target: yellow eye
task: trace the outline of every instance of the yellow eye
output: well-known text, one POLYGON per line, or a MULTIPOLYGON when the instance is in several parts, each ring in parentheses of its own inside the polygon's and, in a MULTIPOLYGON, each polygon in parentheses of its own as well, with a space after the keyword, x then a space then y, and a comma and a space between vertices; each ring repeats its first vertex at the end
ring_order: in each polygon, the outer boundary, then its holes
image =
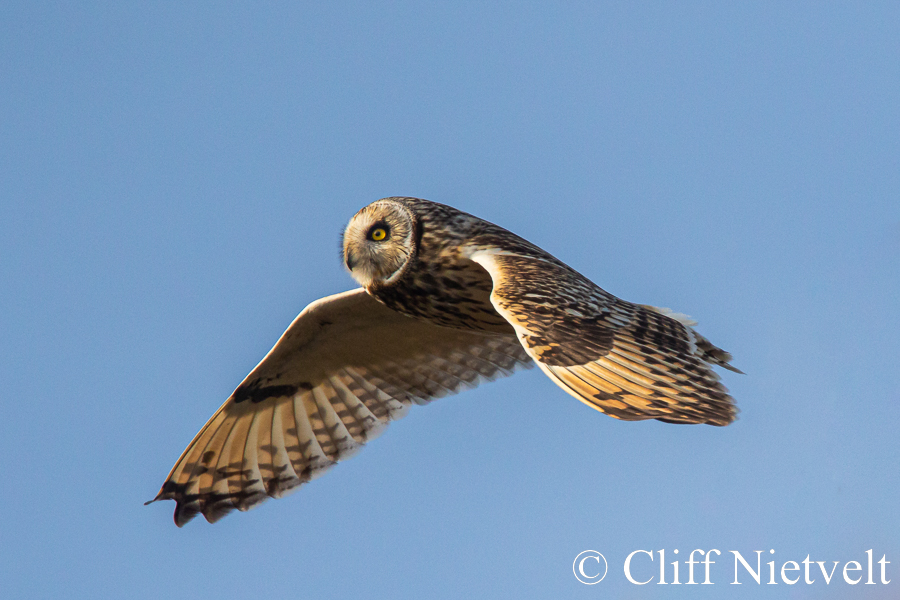
POLYGON ((374 241, 383 241, 387 236, 387 231, 383 228, 379 227, 372 230, 370 234, 370 239, 374 241))

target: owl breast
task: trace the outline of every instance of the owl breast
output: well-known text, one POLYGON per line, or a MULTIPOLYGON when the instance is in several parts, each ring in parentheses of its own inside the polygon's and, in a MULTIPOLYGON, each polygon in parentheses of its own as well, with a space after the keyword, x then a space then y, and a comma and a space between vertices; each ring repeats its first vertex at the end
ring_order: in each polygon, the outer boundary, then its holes
POLYGON ((426 253, 420 256, 402 279, 386 286, 375 285, 368 288, 369 293, 390 308, 406 315, 427 320, 442 326, 461 329, 469 329, 514 334, 514 329, 494 308, 490 300, 493 283, 489 274, 474 261, 432 253, 426 253))

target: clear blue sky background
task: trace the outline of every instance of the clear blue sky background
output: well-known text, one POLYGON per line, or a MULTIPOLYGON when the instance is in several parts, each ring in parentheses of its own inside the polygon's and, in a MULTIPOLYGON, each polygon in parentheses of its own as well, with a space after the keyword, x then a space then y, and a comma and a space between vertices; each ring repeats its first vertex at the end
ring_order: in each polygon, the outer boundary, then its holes
POLYGON ((510 3, 329 2, 301 3, 6 3, 0 5, 0 447, 4 463, 0 507, 0 594, 9 598, 396 598, 896 598, 900 592, 898 337, 900 318, 900 6, 896 2, 510 3), (414 410, 358 455, 292 496, 209 526, 201 519, 180 530, 171 523, 172 502, 146 506, 184 446, 309 301, 355 286, 339 262, 339 236, 347 220, 364 204, 386 195, 412 195, 443 202, 496 222, 540 245, 622 298, 681 310, 700 320, 700 332, 730 351, 747 376, 723 375, 743 411, 730 428, 618 422, 577 403, 535 370, 414 410), (890 559, 890 586, 823 585, 732 586, 728 551, 776 550, 775 560, 863 561, 867 548, 890 559), (632 549, 721 549, 713 586, 632 586, 621 566, 632 549), (611 564, 607 580, 587 588, 571 574, 574 555, 589 548, 602 551, 611 564))

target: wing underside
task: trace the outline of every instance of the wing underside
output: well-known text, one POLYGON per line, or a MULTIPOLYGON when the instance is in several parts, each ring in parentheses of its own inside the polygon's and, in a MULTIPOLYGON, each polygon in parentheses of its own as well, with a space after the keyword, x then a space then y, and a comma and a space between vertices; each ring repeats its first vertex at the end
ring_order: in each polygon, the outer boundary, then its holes
POLYGON ((205 425, 177 461, 155 500, 176 499, 175 523, 181 526, 200 512, 212 523, 234 509, 246 510, 271 497, 279 498, 324 472, 340 460, 350 457, 366 442, 379 435, 389 421, 404 416, 411 404, 422 404, 530 366, 532 361, 514 336, 454 330, 403 316, 382 306, 360 289, 320 300, 302 312, 271 351, 205 425))

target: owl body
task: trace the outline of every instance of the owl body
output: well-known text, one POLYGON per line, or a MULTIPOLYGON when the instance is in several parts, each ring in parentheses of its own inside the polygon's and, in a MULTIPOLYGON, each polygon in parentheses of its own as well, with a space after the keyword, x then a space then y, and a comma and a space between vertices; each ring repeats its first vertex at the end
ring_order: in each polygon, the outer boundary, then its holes
POLYGON ((274 346, 194 438, 173 467, 155 500, 176 500, 175 521, 179 527, 201 512, 211 523, 233 509, 247 510, 268 497, 281 497, 358 450, 412 406, 536 365, 563 390, 588 406, 620 420, 728 425, 738 412, 712 365, 739 372, 728 363, 732 357, 694 330, 692 321, 670 311, 620 300, 536 245, 498 226, 448 206, 414 198, 393 197, 375 201, 355 214, 343 233, 344 264, 363 288, 319 299, 302 311, 274 346))
POLYGON ((541 360, 556 365, 582 364, 596 358, 610 336, 608 328, 602 327, 591 335, 592 325, 605 319, 616 320, 612 310, 618 300, 624 309, 624 303, 539 247, 499 226, 449 206, 414 198, 389 198, 377 202, 362 210, 375 209, 373 217, 377 223, 382 202, 393 211, 400 206, 409 211, 419 233, 410 264, 400 277, 387 283, 377 281, 364 286, 371 295, 392 309, 413 317, 425 319, 442 326, 504 332, 514 331, 509 321, 498 313, 490 298, 495 284, 489 273, 470 257, 479 252, 499 252, 495 260, 504 267, 505 277, 496 289, 504 307, 536 331, 524 337, 540 354, 541 360), (546 337, 562 337, 569 333, 583 339, 576 347, 561 348, 557 343, 542 344, 534 334, 539 331, 546 337))
POLYGON ((436 324, 447 327, 509 333, 514 333, 511 325, 494 309, 490 299, 493 284, 489 274, 475 262, 467 258, 467 253, 487 229, 501 229, 488 222, 448 206, 413 198, 389 198, 369 206, 376 209, 371 217, 376 222, 383 219, 378 208, 409 211, 415 232, 413 254, 401 277, 386 283, 380 281, 368 282, 364 286, 368 293, 390 308, 406 315, 427 320, 436 324))
MULTIPOLYGON (((381 219, 379 208, 408 210, 416 232, 414 253, 401 277, 385 283, 381 281, 361 282, 369 294, 392 309, 407 315, 428 320, 442 326, 511 333, 514 329, 495 309, 490 298, 494 283, 486 270, 470 258, 473 253, 498 247, 498 242, 518 253, 540 260, 549 259, 579 278, 577 273, 529 242, 494 224, 449 206, 414 198, 387 198, 372 204, 360 211, 373 211, 370 219, 376 222, 381 219)), ((598 287, 585 280, 587 286, 598 287)))

